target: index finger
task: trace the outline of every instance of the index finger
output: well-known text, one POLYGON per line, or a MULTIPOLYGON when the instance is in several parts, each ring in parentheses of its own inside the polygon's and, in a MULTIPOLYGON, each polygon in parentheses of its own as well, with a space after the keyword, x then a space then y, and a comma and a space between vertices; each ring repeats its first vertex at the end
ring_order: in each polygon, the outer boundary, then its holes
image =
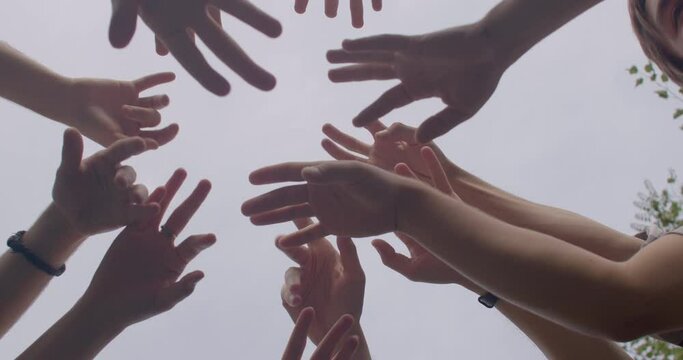
POLYGON ((133 156, 138 155, 153 148, 155 143, 149 142, 139 137, 133 137, 131 138, 127 138, 117 141, 108 148, 102 151, 101 155, 112 164, 118 164, 128 159, 133 156))
POLYGON ((211 183, 207 180, 201 180, 190 196, 182 203, 178 206, 170 216, 165 226, 173 231, 174 234, 180 234, 185 227, 207 197, 211 189, 211 183))
POLYGON ((281 182, 291 182, 304 181, 301 173, 304 168, 321 164, 323 162, 289 162, 285 163, 282 163, 261 168, 254 171, 249 175, 249 180, 252 185, 260 185, 271 184, 281 182))
POLYGON ((298 317, 282 358, 284 360, 300 360, 303 354, 306 344, 308 330, 315 316, 314 308, 308 307, 301 311, 298 317))
POLYGON ((419 126, 416 136, 416 140, 421 143, 427 143, 432 140, 447 133, 461 123, 472 117, 452 107, 447 107, 447 108, 428 119, 419 126))
POLYGON ((176 75, 172 72, 163 72, 145 76, 133 81, 133 85, 138 93, 158 85, 170 82, 175 80, 176 75))
POLYGON ((170 37, 161 38, 168 49, 177 60, 188 72, 193 77, 203 86, 208 90, 213 93, 220 96, 224 96, 228 94, 230 90, 230 85, 225 79, 210 66, 204 57, 199 51, 196 46, 190 39, 183 28, 170 37))
POLYGON ((177 169, 172 175, 164 186, 164 190, 163 197, 160 198, 158 202, 160 207, 160 209, 156 216, 151 223, 153 227, 157 228, 160 224, 166 211, 175 195, 179 189, 182 185, 187 176, 187 172, 183 169, 177 169))

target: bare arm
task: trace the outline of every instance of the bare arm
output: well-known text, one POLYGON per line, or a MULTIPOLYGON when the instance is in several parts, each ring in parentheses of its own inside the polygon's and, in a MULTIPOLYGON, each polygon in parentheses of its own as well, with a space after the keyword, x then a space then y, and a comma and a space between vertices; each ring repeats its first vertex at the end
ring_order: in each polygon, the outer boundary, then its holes
MULTIPOLYGON (((0 286, 3 290, 0 294, 0 306, 3 310, 0 314, 0 338, 8 331, 31 305, 53 277, 43 272, 27 261, 22 255, 13 253, 9 249, 0 258, 0 286)), ((61 213, 54 204, 51 204, 22 238, 25 245, 44 260, 56 268, 64 264, 85 238, 72 228, 66 218, 61 213)))

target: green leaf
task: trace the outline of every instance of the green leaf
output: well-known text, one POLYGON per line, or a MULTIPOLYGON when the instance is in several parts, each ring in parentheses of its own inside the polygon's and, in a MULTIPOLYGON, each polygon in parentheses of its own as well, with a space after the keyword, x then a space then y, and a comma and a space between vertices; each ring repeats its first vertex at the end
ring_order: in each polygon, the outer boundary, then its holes
POLYGON ((668 75, 664 74, 661 74, 660 78, 662 82, 668 82, 670 80, 668 75))
POLYGON ((644 80, 642 77, 640 79, 639 77, 636 81, 635 86, 637 87, 643 84, 644 80))
POLYGON ((652 73, 654 70, 653 65, 652 63, 648 63, 644 68, 645 72, 650 73, 652 73))
POLYGON ((677 108, 673 115, 674 120, 675 119, 677 119, 682 116, 683 116, 683 109, 679 108, 678 110, 677 108))
POLYGON ((664 99, 668 99, 669 97, 668 91, 664 90, 659 90, 655 92, 660 98, 664 99))
POLYGON ((638 69, 637 66, 634 65, 632 66, 626 71, 630 72, 628 73, 633 75, 638 73, 638 69))
POLYGON ((657 74, 652 74, 650 78, 651 81, 653 82, 657 80, 657 74))

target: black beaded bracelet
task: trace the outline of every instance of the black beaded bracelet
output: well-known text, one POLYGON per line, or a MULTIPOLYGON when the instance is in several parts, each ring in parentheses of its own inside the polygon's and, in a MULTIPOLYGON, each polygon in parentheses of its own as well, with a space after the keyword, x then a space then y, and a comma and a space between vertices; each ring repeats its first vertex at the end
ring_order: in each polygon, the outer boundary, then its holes
POLYGON ((56 269, 31 251, 31 250, 24 246, 22 241, 25 231, 19 231, 7 240, 7 246, 15 253, 23 255, 24 258, 37 268, 50 275, 56 277, 62 275, 65 270, 65 264, 56 269))
POLYGON ((495 307, 496 303, 497 303, 498 299, 495 295, 492 294, 487 292, 479 297, 478 300, 481 304, 490 309, 491 308, 495 307))

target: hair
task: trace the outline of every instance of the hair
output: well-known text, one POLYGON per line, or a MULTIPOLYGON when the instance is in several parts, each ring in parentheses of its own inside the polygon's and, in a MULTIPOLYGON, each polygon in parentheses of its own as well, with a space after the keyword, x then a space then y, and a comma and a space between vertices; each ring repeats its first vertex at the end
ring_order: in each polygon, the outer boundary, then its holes
POLYGON ((654 63, 678 85, 683 87, 683 59, 679 56, 673 53, 666 41, 664 36, 648 14, 646 6, 646 0, 629 0, 628 4, 630 16, 633 28, 643 50, 648 58, 654 63))

